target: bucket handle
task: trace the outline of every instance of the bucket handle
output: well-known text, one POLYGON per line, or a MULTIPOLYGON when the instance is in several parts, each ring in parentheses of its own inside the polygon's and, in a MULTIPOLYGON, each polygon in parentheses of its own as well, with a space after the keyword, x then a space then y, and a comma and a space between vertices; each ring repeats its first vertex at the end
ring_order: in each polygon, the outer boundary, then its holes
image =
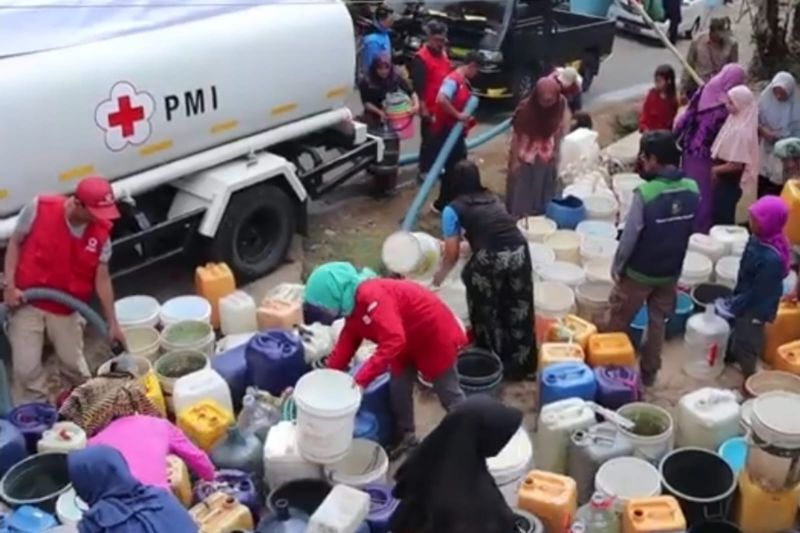
POLYGON ((725 520, 728 514, 730 498, 727 498, 723 500, 714 504, 703 505, 703 514, 705 520, 725 520), (719 506, 719 513, 709 513, 708 508, 710 506, 719 506))

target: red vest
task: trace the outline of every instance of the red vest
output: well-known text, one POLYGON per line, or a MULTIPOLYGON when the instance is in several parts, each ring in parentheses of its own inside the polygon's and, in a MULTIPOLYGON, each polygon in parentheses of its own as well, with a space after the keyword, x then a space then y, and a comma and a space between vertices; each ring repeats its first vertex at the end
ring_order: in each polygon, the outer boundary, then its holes
POLYGON ((424 89, 420 95, 428 110, 433 113, 436 107, 436 99, 440 88, 443 81, 451 70, 452 66, 446 52, 442 51, 438 56, 431 53, 427 46, 422 46, 417 55, 425 66, 425 85, 424 89))
MULTIPOLYGON (((102 250, 110 235, 112 224, 98 221, 90 223, 86 228, 81 238, 74 238, 67 223, 65 206, 66 198, 59 196, 40 196, 37 201, 35 220, 31 228, 21 245, 20 256, 15 279, 17 287, 22 290, 34 287, 43 287, 55 289, 66 293, 84 302, 88 302, 94 291, 95 278, 102 250)), ((57 314, 67 315, 73 312, 70 308, 50 301, 38 301, 32 304, 43 310, 57 314)))
MULTIPOLYGON (((462 113, 472 94, 471 86, 464 76, 457 70, 453 70, 446 78, 456 82, 457 88, 455 93, 450 101, 455 109, 462 113)), ((433 130, 438 133, 444 131, 449 131, 459 121, 440 106, 436 106, 434 115, 433 130)), ((465 133, 469 131, 475 124, 475 120, 471 118, 465 128, 465 133)))

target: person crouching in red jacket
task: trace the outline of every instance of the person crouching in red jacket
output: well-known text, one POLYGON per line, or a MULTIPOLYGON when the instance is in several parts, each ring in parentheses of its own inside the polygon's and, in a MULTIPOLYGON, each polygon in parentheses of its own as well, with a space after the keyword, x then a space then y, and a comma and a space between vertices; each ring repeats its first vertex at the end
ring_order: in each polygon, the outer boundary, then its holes
POLYGON ((363 389, 389 369, 391 373, 390 389, 392 406, 398 431, 398 442, 389 455, 396 457, 416 444, 413 398, 413 388, 418 372, 431 383, 443 407, 448 411, 466 398, 460 388, 456 366, 457 355, 467 343, 465 332, 450 309, 434 294, 421 285, 411 281, 379 278, 369 269, 358 271, 352 264, 345 262, 331 262, 316 268, 307 281, 304 296, 305 303, 321 308, 334 315, 345 317, 345 325, 327 364, 331 369, 346 370, 363 340, 367 339, 378 345, 374 355, 365 362, 355 375, 355 383, 363 389))

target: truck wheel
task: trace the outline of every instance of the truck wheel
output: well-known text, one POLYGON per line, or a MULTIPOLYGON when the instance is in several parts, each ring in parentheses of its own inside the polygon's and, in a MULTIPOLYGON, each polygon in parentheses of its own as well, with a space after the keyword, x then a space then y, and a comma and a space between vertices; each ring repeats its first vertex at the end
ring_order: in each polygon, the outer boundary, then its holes
POLYGON ((538 76, 532 68, 520 67, 513 72, 512 79, 512 84, 511 88, 513 97, 513 103, 515 105, 528 96, 532 91, 538 79, 538 76))
POLYGON ((272 185, 258 185, 238 192, 232 196, 216 234, 211 244, 211 255, 216 260, 226 262, 240 280, 251 280, 267 274, 280 266, 288 252, 296 228, 297 218, 294 199, 279 187, 272 185))

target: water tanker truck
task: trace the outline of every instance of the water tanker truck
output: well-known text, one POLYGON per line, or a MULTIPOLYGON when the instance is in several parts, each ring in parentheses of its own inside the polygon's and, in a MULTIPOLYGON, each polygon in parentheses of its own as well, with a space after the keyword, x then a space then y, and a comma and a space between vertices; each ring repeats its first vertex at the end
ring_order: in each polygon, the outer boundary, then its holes
POLYGON ((352 91, 355 51, 352 19, 340 0, 324 0, 312 4, 279 1, 185 20, 162 21, 143 28, 139 21, 125 29, 125 20, 115 19, 105 34, 96 23, 86 39, 61 31, 68 39, 61 42, 52 33, 11 46, 0 38, 0 93, 5 97, 0 113, 0 244, 12 234, 20 208, 41 193, 70 193, 82 177, 99 174, 112 182, 123 217, 115 226, 112 270, 119 275, 200 246, 207 258, 227 262, 242 280, 263 275, 282 263, 295 233, 304 231, 308 201, 383 160, 383 142, 353 120, 346 103, 352 91))

